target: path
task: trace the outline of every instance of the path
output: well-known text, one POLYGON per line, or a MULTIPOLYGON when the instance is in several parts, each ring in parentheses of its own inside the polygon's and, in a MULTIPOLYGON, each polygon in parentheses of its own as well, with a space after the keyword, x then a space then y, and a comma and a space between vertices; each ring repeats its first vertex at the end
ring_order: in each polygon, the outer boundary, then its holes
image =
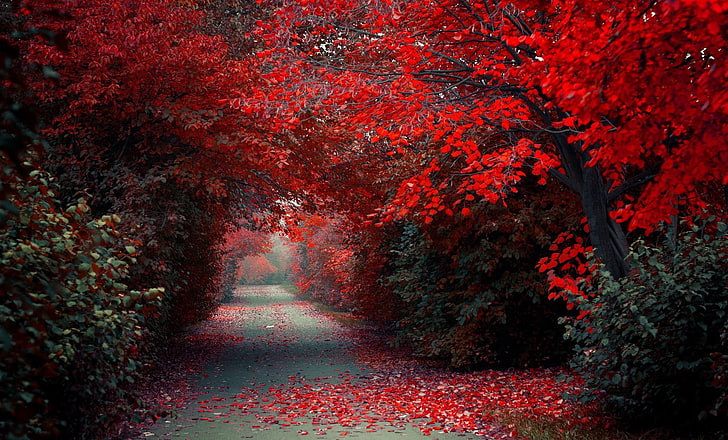
POLYGON ((351 341, 345 328, 278 286, 241 288, 232 303, 223 306, 219 313, 200 329, 201 340, 224 344, 218 354, 204 369, 188 402, 181 402, 178 417, 160 419, 155 425, 145 427, 140 439, 273 439, 277 440, 309 438, 416 439, 484 439, 471 433, 442 433, 443 428, 423 417, 413 418, 409 416, 417 408, 417 401, 410 400, 397 404, 408 410, 394 412, 391 402, 377 401, 377 386, 384 391, 388 381, 355 361, 351 341), (369 390, 365 395, 355 391, 364 389, 369 390))

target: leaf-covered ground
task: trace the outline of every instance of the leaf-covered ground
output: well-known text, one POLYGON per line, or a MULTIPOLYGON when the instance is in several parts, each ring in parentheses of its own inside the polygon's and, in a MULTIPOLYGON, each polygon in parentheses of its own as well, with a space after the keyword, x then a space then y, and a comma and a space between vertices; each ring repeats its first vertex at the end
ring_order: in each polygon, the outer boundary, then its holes
POLYGON ((555 380, 561 371, 549 369, 468 372, 455 372, 423 364, 388 347, 377 333, 362 327, 356 330, 343 326, 278 287, 241 288, 233 302, 221 308, 213 318, 188 336, 184 342, 190 350, 178 350, 175 362, 163 367, 172 370, 164 384, 158 383, 153 395, 162 415, 155 423, 132 427, 130 438, 236 438, 283 439, 303 436, 324 437, 390 438, 489 439, 515 438, 517 433, 493 419, 496 414, 550 415, 572 423, 595 424, 604 421, 592 419, 579 407, 562 399, 562 394, 571 386, 555 380))

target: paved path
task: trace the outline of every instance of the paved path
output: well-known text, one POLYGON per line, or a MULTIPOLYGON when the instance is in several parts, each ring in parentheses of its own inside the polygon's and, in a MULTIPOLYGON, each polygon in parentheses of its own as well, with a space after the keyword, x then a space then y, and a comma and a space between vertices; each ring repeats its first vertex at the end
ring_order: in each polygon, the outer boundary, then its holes
POLYGON ((426 435, 412 424, 422 424, 422 419, 408 420, 403 415, 387 416, 382 404, 371 399, 363 401, 351 392, 352 387, 377 387, 377 377, 355 362, 345 330, 338 324, 278 286, 242 287, 232 302, 221 308, 220 312, 200 329, 201 341, 223 342, 224 346, 196 381, 196 392, 179 409, 178 417, 161 419, 154 425, 146 427, 140 438, 153 439, 273 439, 278 440, 308 438, 328 439, 347 438, 374 439, 484 439, 473 434, 443 433, 434 428, 426 435))

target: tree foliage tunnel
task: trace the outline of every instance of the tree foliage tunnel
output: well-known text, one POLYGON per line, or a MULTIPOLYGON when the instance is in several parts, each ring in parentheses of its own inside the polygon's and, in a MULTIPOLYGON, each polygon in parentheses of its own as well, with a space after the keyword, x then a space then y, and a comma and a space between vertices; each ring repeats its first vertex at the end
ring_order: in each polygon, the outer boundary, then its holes
POLYGON ((614 403, 650 419, 687 407, 700 409, 684 417, 714 420, 727 415, 725 372, 728 341, 723 264, 707 254, 724 252, 728 149, 728 69, 728 6, 718 0, 626 1, 312 0, 303 1, 193 0, 10 0, 0 8, 0 69, 2 117, 0 137, 0 227, 2 304, 0 308, 0 427, 13 438, 95 437, 138 403, 127 391, 153 357, 154 347, 175 331, 207 317, 239 281, 262 282, 276 272, 270 261, 243 259, 270 253, 273 243, 259 232, 285 233, 295 242, 294 279, 303 293, 389 327, 420 356, 439 359, 456 368, 544 365, 571 361, 594 389, 608 390, 614 403), (689 290, 716 311, 695 326, 672 327, 670 309, 684 308, 689 290), (640 326, 648 345, 615 355, 614 329, 624 336, 640 326), (711 351, 671 351, 662 331, 694 344, 710 340, 711 351), (673 387, 649 380, 674 380, 676 368, 695 382, 673 387), (634 373, 635 361, 654 369, 652 378, 634 373), (58 390, 77 389, 78 401, 64 402, 58 390), (110 408, 104 421, 88 411, 99 405, 110 408), (716 286, 688 282, 685 269, 716 286), (655 361, 648 353, 674 360, 675 368, 655 361), (629 306, 630 316, 618 314, 619 304, 629 306), (615 363, 595 365, 591 360, 608 358, 615 363))

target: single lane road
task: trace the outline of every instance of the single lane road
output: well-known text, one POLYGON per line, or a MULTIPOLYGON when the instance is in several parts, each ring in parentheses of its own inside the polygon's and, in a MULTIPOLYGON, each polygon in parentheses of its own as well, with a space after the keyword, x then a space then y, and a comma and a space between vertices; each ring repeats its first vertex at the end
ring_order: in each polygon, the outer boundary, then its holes
POLYGON ((189 401, 181 403, 177 416, 164 418, 143 429, 140 439, 244 439, 279 440, 307 438, 414 439, 482 439, 486 438, 470 433, 442 432, 448 428, 432 423, 423 415, 416 415, 417 401, 400 402, 395 405, 388 401, 377 401, 377 387, 386 387, 388 383, 381 373, 373 373, 357 363, 347 329, 279 286, 254 286, 240 288, 232 302, 221 307, 217 314, 198 329, 199 341, 212 341, 223 346, 203 369, 203 374, 195 382, 195 391, 189 401))

